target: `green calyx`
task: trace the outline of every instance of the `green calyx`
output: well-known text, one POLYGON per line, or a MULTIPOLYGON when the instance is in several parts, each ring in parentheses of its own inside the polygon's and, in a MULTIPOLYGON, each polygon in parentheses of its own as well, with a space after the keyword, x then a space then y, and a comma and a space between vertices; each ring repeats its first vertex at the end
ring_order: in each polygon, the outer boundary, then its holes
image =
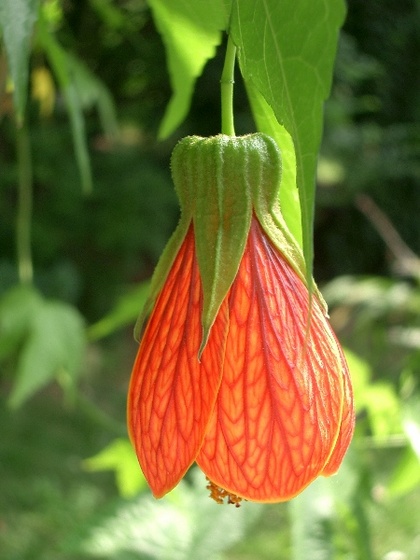
POLYGON ((305 282, 305 266, 301 251, 282 218, 279 205, 279 193, 281 174, 281 157, 276 141, 264 134, 257 133, 240 137, 221 135, 208 138, 193 136, 182 139, 176 146, 173 152, 171 162, 172 175, 181 206, 181 219, 158 264, 152 282, 152 292, 140 321, 147 315, 163 285, 170 268, 191 224, 194 228, 195 246, 203 293, 202 325, 203 333, 199 356, 204 348, 218 311, 235 278, 245 249, 253 212, 273 243, 305 282))

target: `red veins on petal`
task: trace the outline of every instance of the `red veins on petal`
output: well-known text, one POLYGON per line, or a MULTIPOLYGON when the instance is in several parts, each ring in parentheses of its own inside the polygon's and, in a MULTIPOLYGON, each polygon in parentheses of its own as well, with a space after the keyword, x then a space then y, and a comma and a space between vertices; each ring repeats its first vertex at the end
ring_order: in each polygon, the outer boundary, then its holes
POLYGON ((202 333, 201 323, 202 293, 198 267, 195 255, 193 229, 190 227, 156 303, 143 336, 134 365, 128 394, 128 423, 131 437, 142 469, 155 496, 162 496, 176 485, 195 459, 201 445, 215 401, 221 380, 227 330, 227 302, 223 303, 217 317, 210 337, 199 362, 198 355, 202 333))
POLYGON ((353 413, 351 405, 351 391, 346 366, 336 338, 315 297, 312 302, 311 320, 308 327, 308 291, 300 278, 274 247, 254 217, 238 273, 227 297, 229 312, 229 332, 227 337, 222 379, 215 406, 197 460, 200 467, 215 484, 249 500, 270 502, 291 499, 321 473, 330 474, 337 469, 350 440, 353 427, 353 413))
POLYGON ((329 476, 335 474, 339 468, 352 439, 355 421, 355 411, 353 405, 353 396, 350 376, 342 350, 338 343, 343 366, 344 386, 344 404, 342 421, 339 434, 334 449, 325 466, 322 472, 323 476, 329 476))
POLYGON ((246 248, 236 278, 219 311, 200 361, 198 355, 202 334, 201 322, 202 290, 191 227, 176 257, 147 325, 134 366, 129 392, 128 421, 132 439, 142 468, 155 496, 160 497, 176 485, 195 459, 215 487, 219 487, 234 495, 257 501, 280 501, 292 498, 320 474, 331 475, 338 469, 352 436, 354 421, 350 380, 343 354, 323 311, 314 296, 308 325, 309 298, 306 286, 274 246, 253 217, 246 248))

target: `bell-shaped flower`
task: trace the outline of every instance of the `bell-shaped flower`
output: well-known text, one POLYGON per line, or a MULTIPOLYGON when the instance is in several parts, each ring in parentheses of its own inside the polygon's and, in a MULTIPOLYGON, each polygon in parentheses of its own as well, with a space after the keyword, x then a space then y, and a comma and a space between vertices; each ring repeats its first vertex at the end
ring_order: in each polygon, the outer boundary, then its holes
POLYGON ((152 281, 151 295, 139 321, 138 330, 145 324, 129 387, 128 408, 129 432, 142 469, 155 497, 161 497, 175 486, 195 461, 207 476, 212 497, 237 503, 242 499, 265 502, 283 501, 294 497, 319 475, 331 475, 337 471, 352 437, 354 418, 351 384, 343 353, 328 321, 324 302, 315 285, 308 290, 304 261, 300 250, 281 216, 278 198, 281 170, 280 155, 275 141, 262 133, 242 137, 218 136, 210 138, 187 137, 176 146, 172 159, 172 174, 181 205, 181 220, 158 265, 152 281))

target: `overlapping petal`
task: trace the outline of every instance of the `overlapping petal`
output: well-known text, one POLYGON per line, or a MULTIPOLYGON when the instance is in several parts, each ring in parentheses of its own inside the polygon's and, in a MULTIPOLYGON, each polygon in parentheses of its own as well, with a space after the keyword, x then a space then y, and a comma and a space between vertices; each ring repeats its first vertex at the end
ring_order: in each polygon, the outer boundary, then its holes
POLYGON ((193 228, 191 227, 177 255, 145 329, 133 369, 128 398, 128 423, 130 434, 142 469, 156 497, 160 497, 176 485, 195 459, 202 441, 216 398, 222 375, 227 329, 227 302, 222 305, 214 326, 214 331, 205 348, 199 363, 198 356, 202 333, 201 322, 202 292, 194 246, 193 228))
POLYGON ((272 245, 254 217, 251 227, 245 252, 237 275, 228 297, 229 327, 222 380, 213 414, 197 460, 200 467, 215 484, 238 496, 257 501, 280 501, 293 497, 324 471, 331 458, 330 472, 336 470, 351 437, 353 420, 348 372, 339 346, 328 322, 314 297, 312 301, 310 320, 308 324, 309 300, 307 288, 289 264, 272 245))
POLYGON ((320 474, 330 475, 337 470, 351 439, 354 421, 350 379, 343 354, 321 306, 314 295, 310 305, 308 291, 303 281, 266 235, 257 219, 253 215, 244 253, 236 276, 219 310, 200 360, 199 351, 202 340, 202 285, 195 252, 194 232, 191 225, 174 261, 146 327, 134 366, 129 392, 128 419, 131 435, 142 469, 156 497, 160 497, 176 485, 195 460, 214 485, 245 499, 268 502, 291 499, 320 474))

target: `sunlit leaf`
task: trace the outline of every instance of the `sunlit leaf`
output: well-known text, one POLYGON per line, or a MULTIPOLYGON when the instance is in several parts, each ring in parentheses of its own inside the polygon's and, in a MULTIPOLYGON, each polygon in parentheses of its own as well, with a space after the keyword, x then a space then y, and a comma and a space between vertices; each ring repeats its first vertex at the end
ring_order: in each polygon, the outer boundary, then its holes
POLYGON ((28 86, 28 72, 30 48, 34 24, 37 18, 39 0, 0 0, 0 29, 2 33, 14 87, 13 96, 17 119, 20 124, 23 120, 26 102, 28 86))
POLYGON ((401 433, 401 406, 400 401, 393 387, 389 384, 385 382, 377 382, 370 385, 365 393, 365 406, 367 410, 370 424, 373 436, 379 440, 385 440, 389 435, 401 433))
POLYGON ((351 376, 352 382, 355 406, 358 413, 365 407, 365 393, 368 387, 372 377, 371 365, 368 362, 348 348, 344 348, 344 351, 351 376))
POLYGON ((234 2, 232 13, 232 35, 235 43, 240 49, 239 53, 242 71, 245 81, 250 82, 256 87, 271 107, 278 122, 283 124, 293 139, 296 157, 297 177, 301 206, 304 253, 310 273, 312 262, 312 234, 317 156, 321 139, 323 119, 323 103, 329 94, 332 77, 332 69, 336 52, 338 32, 345 16, 345 4, 342 0, 248 0, 234 2))
POLYGON ((403 428, 410 442, 412 448, 420 462, 420 398, 413 397, 409 402, 405 403, 403 414, 403 428))
POLYGON ((345 353, 352 379, 355 403, 358 412, 366 410, 373 437, 380 441, 385 441, 388 436, 401 433, 402 428, 401 419, 401 405, 397 394, 394 388, 390 383, 385 382, 372 382, 372 372, 370 364, 365 360, 346 348, 345 353))
POLYGON ((83 552, 101 558, 134 557, 161 560, 217 560, 221 558, 221 552, 227 549, 244 537, 247 529, 256 520, 262 509, 260 504, 244 503, 238 510, 232 506, 220 506, 210 499, 205 488, 206 481, 203 475, 197 468, 191 472, 193 485, 183 481, 166 497, 160 500, 156 500, 150 496, 142 495, 135 501, 121 505, 112 517, 107 519, 92 529, 82 545, 83 552))
POLYGON ((44 301, 39 307, 33 317, 30 325, 29 334, 22 348, 18 361, 16 381, 8 403, 13 407, 18 407, 37 391, 60 374, 66 374, 69 379, 75 382, 80 370, 85 348, 85 336, 84 321, 76 309, 66 304, 59 302, 44 301))
POLYGON ((157 28, 161 34, 166 48, 170 79, 173 92, 159 131, 159 137, 164 138, 169 136, 184 119, 189 109, 194 86, 197 77, 201 75, 205 63, 215 55, 217 45, 221 42, 221 31, 226 28, 229 6, 227 2, 222 0, 197 0, 190 2, 167 0, 149 0, 157 28))
POLYGON ((147 486, 146 481, 139 468, 138 461, 132 446, 128 439, 116 439, 96 455, 84 461, 84 465, 87 470, 92 471, 111 470, 115 471, 117 485, 121 496, 127 498, 135 496, 139 491, 147 486))
POLYGON ((414 396, 404 404, 402 414, 402 425, 409 444, 403 456, 394 471, 387 489, 391 496, 396 496, 407 493, 420 484, 420 398, 414 396))
POLYGON ((411 447, 407 447, 406 451, 394 470, 393 470, 392 475, 387 487, 388 494, 393 497, 402 495, 412 491, 415 487, 420 485, 420 459, 416 454, 411 447))

